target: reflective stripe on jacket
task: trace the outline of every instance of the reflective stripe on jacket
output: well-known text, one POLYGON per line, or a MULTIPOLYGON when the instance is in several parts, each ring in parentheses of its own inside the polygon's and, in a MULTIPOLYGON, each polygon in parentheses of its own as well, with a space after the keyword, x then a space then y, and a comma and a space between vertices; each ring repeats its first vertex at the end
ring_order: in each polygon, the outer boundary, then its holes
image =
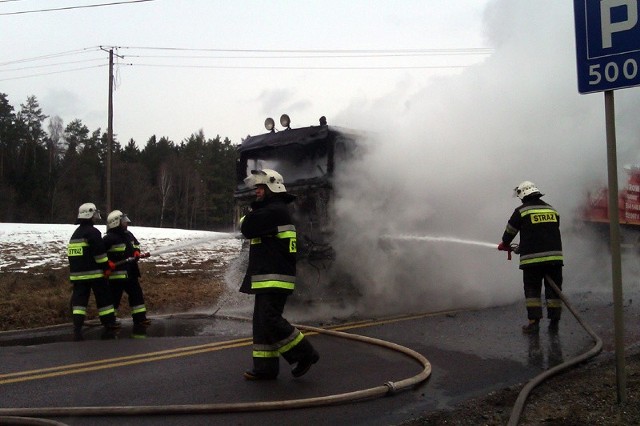
MULTIPOLYGON (((123 261, 134 256, 134 251, 139 250, 139 242, 131 232, 120 227, 116 227, 108 230, 103 239, 106 251, 110 260, 116 263, 123 261)), ((111 273, 108 280, 126 280, 130 278, 135 279, 140 276, 140 271, 137 262, 125 262, 118 266, 117 269, 111 273)))
POLYGON ((253 210, 246 215, 241 226, 241 233, 250 240, 249 253, 249 264, 240 291, 251 294, 272 292, 291 293, 295 290, 296 272, 297 238, 296 229, 292 222, 287 205, 294 197, 288 194, 278 193, 263 201, 252 203, 253 210))
POLYGON ((103 273, 108 267, 107 263, 108 259, 100 233, 89 220, 82 220, 80 225, 74 232, 68 244, 67 251, 69 264, 70 276, 70 281, 77 281, 99 279, 103 277, 103 273))
POLYGON ((520 269, 542 263, 548 263, 563 264, 562 244, 560 230, 560 216, 556 210, 538 197, 529 197, 524 198, 522 205, 515 209, 507 224, 502 240, 506 244, 511 243, 517 234, 520 233, 520 269))

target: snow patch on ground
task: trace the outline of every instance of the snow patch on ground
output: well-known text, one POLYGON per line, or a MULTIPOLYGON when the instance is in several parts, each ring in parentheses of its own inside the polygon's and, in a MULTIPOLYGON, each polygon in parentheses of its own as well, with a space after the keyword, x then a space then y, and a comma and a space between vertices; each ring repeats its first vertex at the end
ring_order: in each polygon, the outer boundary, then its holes
MULTIPOLYGON (((0 272, 27 272, 39 267, 58 269, 67 267, 67 244, 77 225, 63 224, 36 224, 0 223, 0 272)), ((242 240, 233 234, 206 231, 130 226, 129 230, 134 234, 141 244, 141 251, 150 252, 155 262, 169 267, 176 261, 182 265, 187 264, 196 266, 214 257, 227 264, 237 257, 241 249, 242 240)), ((105 233, 104 225, 96 225, 97 229, 105 233)))

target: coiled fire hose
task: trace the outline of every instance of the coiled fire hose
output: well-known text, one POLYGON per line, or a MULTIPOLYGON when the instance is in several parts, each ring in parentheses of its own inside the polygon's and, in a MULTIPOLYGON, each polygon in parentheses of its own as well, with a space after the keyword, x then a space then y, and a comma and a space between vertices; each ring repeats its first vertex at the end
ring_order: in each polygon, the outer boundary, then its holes
POLYGON ((152 406, 117 406, 95 407, 55 407, 33 408, 12 408, 0 409, 0 425, 9 424, 39 425, 43 424, 64 425, 63 423, 54 422, 37 418, 42 417, 88 416, 129 416, 224 413, 237 412, 249 412, 313 407, 329 405, 335 405, 347 402, 374 398, 395 393, 418 384, 426 380, 431 375, 431 364, 426 358, 417 352, 394 343, 370 337, 308 326, 296 325, 300 329, 311 332, 333 336, 362 342, 379 346, 399 352, 417 361, 422 367, 422 371, 415 376, 395 382, 390 381, 376 387, 339 394, 293 400, 258 402, 152 406), (24 423, 14 423, 19 419, 24 423))
POLYGON ((558 295, 569 310, 580 324, 594 340, 595 344, 590 350, 570 360, 551 368, 530 380, 523 388, 519 394, 513 408, 507 426, 517 426, 527 398, 530 392, 537 386, 545 380, 575 365, 585 361, 599 354, 602 350, 603 344, 601 339, 586 322, 585 323, 553 280, 546 274, 545 278, 549 284, 558 295))

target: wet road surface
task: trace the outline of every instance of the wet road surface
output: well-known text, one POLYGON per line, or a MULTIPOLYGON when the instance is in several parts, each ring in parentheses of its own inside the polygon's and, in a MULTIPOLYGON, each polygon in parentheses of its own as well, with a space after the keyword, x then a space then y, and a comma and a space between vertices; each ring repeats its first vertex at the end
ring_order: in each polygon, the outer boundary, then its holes
MULTIPOLYGON (((223 309, 215 315, 178 315, 154 318, 144 337, 125 320, 117 339, 103 341, 100 327, 88 328, 85 342, 71 342, 69 325, 30 332, 0 333, 0 406, 3 416, 18 408, 61 407, 186 406, 185 413, 192 407, 213 404, 257 403, 322 397, 370 388, 414 376, 423 369, 416 361, 401 353, 382 347, 309 332, 308 337, 321 354, 321 360, 303 378, 295 379, 289 373, 290 368, 282 359, 279 380, 267 382, 247 382, 241 373, 251 366, 250 338, 251 325, 244 314, 223 309)), ((592 339, 566 309, 559 333, 548 333, 545 322, 538 336, 526 336, 519 331, 525 317, 523 302, 486 309, 374 319, 360 318, 333 322, 346 332, 389 341, 417 351, 431 363, 431 376, 420 385, 387 396, 327 406, 265 411, 231 410, 223 413, 131 416, 75 416, 48 417, 69 425, 95 424, 176 425, 225 425, 306 424, 394 425, 436 409, 449 408, 464 400, 485 395, 491 391, 527 381, 548 368, 589 350, 593 345, 592 339)), ((612 350, 613 316, 610 295, 586 293, 569 296, 574 306, 604 341, 605 350, 612 350)), ((329 325, 319 321, 298 322, 296 318, 309 318, 314 316, 288 307, 286 316, 293 322, 319 327, 329 325)), ((640 317, 638 304, 630 303, 632 295, 625 305, 625 321, 636 326, 640 317)))

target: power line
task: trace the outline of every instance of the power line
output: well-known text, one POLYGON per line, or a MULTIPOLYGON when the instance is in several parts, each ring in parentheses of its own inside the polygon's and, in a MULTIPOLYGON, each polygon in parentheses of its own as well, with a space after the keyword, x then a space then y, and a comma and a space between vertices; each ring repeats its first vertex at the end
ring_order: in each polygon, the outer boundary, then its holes
MULTIPOLYGON (((0 16, 15 15, 33 13, 47 12, 67 10, 100 7, 118 5, 136 3, 151 2, 157 0, 129 0, 127 1, 122 1, 106 3, 95 4, 91 5, 73 6, 61 7, 57 8, 41 9, 30 10, 13 12, 6 12, 0 13, 0 16)), ((11 1, 9 0, 3 0, 6 1, 11 1)))
POLYGON ((103 64, 101 65, 97 65, 72 69, 63 70, 59 71, 54 71, 46 73, 33 74, 17 77, 13 77, 0 79, 0 81, 6 81, 22 79, 49 75, 65 73, 70 72, 83 70, 95 68, 102 68, 107 66, 107 64, 103 64))
MULTIPOLYGON (((392 65, 388 64, 372 65, 330 65, 324 64, 317 66, 307 64, 299 65, 288 65, 284 63, 276 65, 206 64, 152 63, 138 62, 137 59, 156 59, 179 60, 187 59, 204 60, 282 60, 347 59, 360 60, 382 58, 410 58, 444 56, 481 56, 490 54, 493 50, 488 48, 407 49, 286 49, 228 49, 206 48, 156 47, 129 47, 113 46, 108 49, 129 50, 142 50, 174 52, 210 52, 214 55, 182 55, 177 54, 157 55, 134 54, 128 55, 116 55, 122 59, 126 59, 129 63, 121 63, 117 65, 144 67, 165 68, 270 70, 389 70, 450 69, 464 68, 469 65, 450 64, 440 65, 392 65)), ((17 72, 28 69, 69 65, 100 60, 96 59, 50 63, 45 62, 51 59, 98 51, 105 51, 105 46, 89 47, 0 63, 0 72, 17 72), (1 69, 7 65, 12 65, 43 61, 44 64, 11 69, 1 69)), ((94 67, 86 67, 13 77, 6 77, 0 81, 29 78, 88 69, 94 67)))
POLYGON ((3 69, 0 68, 0 72, 12 72, 25 70, 29 69, 50 67, 64 65, 79 64, 77 63, 95 62, 100 61, 104 62, 104 58, 94 58, 90 59, 75 61, 60 62, 48 64, 28 66, 23 67, 19 68, 3 69))
MULTIPOLYGON (((134 54, 121 56, 131 58, 175 58, 198 59, 284 59, 335 58, 355 58, 433 56, 460 56, 488 55, 492 53, 494 49, 486 48, 425 49, 349 50, 279 50, 257 49, 204 49, 161 47, 127 47, 113 46, 109 48, 122 49, 189 51, 201 51, 235 53, 262 53, 266 55, 256 56, 224 56, 184 55, 146 55, 134 54), (290 53, 284 56, 283 53, 290 53)), ((36 61, 99 50, 104 50, 105 46, 93 47, 73 50, 27 58, 4 62, 0 62, 0 66, 36 61)))
POLYGON ((340 54, 365 55, 369 54, 374 55, 379 54, 428 54, 488 54, 493 53, 493 49, 489 48, 452 48, 430 49, 231 49, 209 48, 192 48, 168 47, 122 46, 121 49, 155 50, 172 51, 216 52, 219 53, 265 53, 272 54, 276 53, 281 54, 285 53, 294 54, 340 54))
POLYGON ((0 66, 29 62, 54 58, 71 55, 75 55, 80 53, 84 53, 90 50, 99 50, 98 46, 93 48, 88 48, 72 50, 56 53, 38 56, 29 58, 14 60, 15 61, 0 62, 0 66))
POLYGON ((73 50, 4 62, 0 62, 0 66, 46 59, 100 50, 111 49, 130 49, 176 51, 192 52, 197 51, 204 51, 220 53, 259 53, 264 54, 259 56, 231 56, 187 55, 150 55, 130 54, 125 57, 171 58, 238 59, 256 59, 273 58, 277 59, 312 58, 352 58, 430 56, 458 56, 488 55, 494 52, 492 48, 457 48, 435 49, 393 49, 371 50, 311 50, 307 49, 293 50, 247 49, 205 49, 162 47, 95 46, 86 48, 73 50))
POLYGON ((251 56, 195 55, 145 55, 135 54, 123 55, 123 57, 130 58, 176 59, 335 59, 340 59, 351 58, 355 59, 362 58, 399 58, 437 56, 453 56, 460 55, 464 56, 481 55, 485 55, 488 53, 457 53, 436 52, 432 53, 390 53, 368 54, 336 54, 328 55, 324 54, 320 55, 307 54, 303 55, 273 55, 251 56))
POLYGON ((431 66, 427 65, 423 66, 373 66, 319 66, 315 67, 311 66, 234 66, 212 65, 178 65, 156 64, 135 63, 125 64, 127 65, 145 67, 181 68, 225 69, 262 69, 285 70, 387 70, 422 69, 441 69, 464 68, 468 65, 435 65, 431 66))

